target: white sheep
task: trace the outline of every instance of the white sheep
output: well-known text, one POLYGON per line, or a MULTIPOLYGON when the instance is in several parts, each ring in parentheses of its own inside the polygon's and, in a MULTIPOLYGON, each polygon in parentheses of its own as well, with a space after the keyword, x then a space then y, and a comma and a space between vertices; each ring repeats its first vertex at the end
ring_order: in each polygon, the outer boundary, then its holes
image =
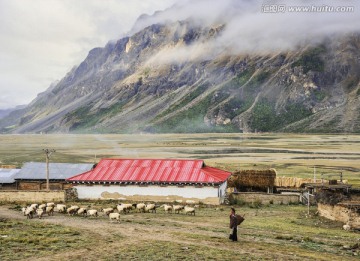
POLYGON ((133 205, 131 204, 122 204, 120 205, 124 206, 124 210, 128 212, 129 214, 130 210, 134 209, 133 208, 133 205))
POLYGON ((145 212, 150 212, 150 210, 153 214, 155 212, 156 214, 156 205, 154 204, 147 204, 145 208, 145 212))
POLYGON ((22 210, 23 215, 26 216, 26 213, 25 215, 27 208, 28 207, 22 207, 21 212, 22 210))
POLYGON ((57 206, 56 207, 58 212, 61 213, 65 213, 67 208, 66 205, 62 204, 57 204, 57 206))
POLYGON ((139 211, 137 212, 145 212, 145 207, 147 206, 143 203, 139 203, 136 205, 136 209, 139 211))
POLYGON ((73 214, 77 213, 77 211, 81 208, 77 206, 71 206, 71 207, 67 209, 67 213, 70 215, 75 215, 73 214))
POLYGON ((42 208, 38 208, 36 211, 38 218, 41 219, 44 213, 44 210, 42 208))
POLYGON ((51 203, 46 203, 46 206, 49 207, 55 207, 55 203, 53 202, 49 202, 51 203))
POLYGON ((350 231, 351 229, 351 227, 348 222, 347 224, 343 225, 343 229, 347 231, 350 231))
POLYGON ((176 215, 177 212, 179 215, 180 211, 184 209, 184 206, 180 205, 175 205, 174 204, 173 209, 176 215))
POLYGON ((86 216, 87 214, 87 209, 85 208, 80 208, 77 210, 77 214, 80 215, 86 216))
POLYGON ((126 214, 126 207, 122 205, 117 205, 117 209, 119 213, 122 213, 126 214))
POLYGON ((91 209, 87 211, 87 215, 89 216, 93 216, 97 217, 98 215, 98 211, 94 209, 91 209))
POLYGON ((31 204, 30 207, 36 210, 38 208, 38 204, 34 203, 36 204, 31 204))
POLYGON ((120 222, 120 214, 118 213, 109 213, 109 217, 110 221, 114 220, 118 220, 116 221, 120 222))
POLYGON ((32 219, 33 217, 34 212, 35 214, 35 209, 32 207, 27 207, 25 213, 25 214, 27 217, 27 219, 32 219))
POLYGON ((46 207, 46 204, 42 204, 38 206, 39 209, 43 209, 43 211, 46 207))
POLYGON ((172 213, 173 207, 170 205, 164 204, 163 207, 164 207, 164 211, 168 213, 172 213))
POLYGON ((48 215, 48 216, 52 215, 53 217, 54 213, 54 206, 47 206, 45 210, 45 211, 48 215))
POLYGON ((195 208, 191 207, 185 206, 184 210, 185 212, 185 214, 191 214, 189 215, 193 214, 195 217, 195 208))
POLYGON ((128 204, 120 203, 122 204, 118 204, 117 206, 118 212, 119 210, 119 209, 125 213, 129 213, 131 209, 132 210, 133 209, 133 205, 132 204, 128 204))
POLYGON ((107 209, 103 209, 100 211, 104 212, 105 215, 109 216, 109 214, 114 212, 114 209, 112 208, 105 208, 107 209))

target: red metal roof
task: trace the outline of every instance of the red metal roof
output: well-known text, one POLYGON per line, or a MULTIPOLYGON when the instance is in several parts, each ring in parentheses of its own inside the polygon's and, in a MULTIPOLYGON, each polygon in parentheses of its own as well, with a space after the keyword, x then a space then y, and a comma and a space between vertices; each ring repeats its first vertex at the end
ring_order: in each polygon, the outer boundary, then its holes
POLYGON ((102 181, 107 182, 150 182, 173 183, 222 183, 228 178, 231 173, 229 172, 214 168, 205 166, 203 160, 154 159, 102 159, 93 170, 83 173, 67 179, 69 181, 81 182, 86 181, 98 182, 102 181))

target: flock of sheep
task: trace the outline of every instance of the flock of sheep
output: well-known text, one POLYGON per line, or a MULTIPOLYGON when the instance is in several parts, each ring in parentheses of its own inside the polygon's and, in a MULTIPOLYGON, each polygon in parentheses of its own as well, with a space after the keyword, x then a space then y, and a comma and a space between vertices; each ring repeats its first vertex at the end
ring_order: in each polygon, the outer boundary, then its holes
POLYGON ((147 204, 143 203, 133 204, 126 204, 122 203, 117 205, 116 208, 102 208, 98 211, 97 209, 89 209, 86 207, 80 207, 75 205, 68 207, 64 204, 56 204, 52 202, 51 203, 39 204, 32 204, 26 207, 22 207, 22 212, 28 219, 32 219, 35 215, 40 219, 46 214, 50 216, 53 215, 55 210, 60 213, 67 214, 71 216, 77 215, 87 217, 85 216, 95 217, 99 216, 99 212, 104 215, 108 216, 110 221, 114 220, 120 222, 120 214, 126 214, 135 211, 141 213, 149 212, 156 213, 156 208, 164 208, 165 213, 178 213, 183 212, 186 214, 195 215, 195 205, 194 207, 179 205, 170 205, 164 204, 160 206, 155 204, 147 204))

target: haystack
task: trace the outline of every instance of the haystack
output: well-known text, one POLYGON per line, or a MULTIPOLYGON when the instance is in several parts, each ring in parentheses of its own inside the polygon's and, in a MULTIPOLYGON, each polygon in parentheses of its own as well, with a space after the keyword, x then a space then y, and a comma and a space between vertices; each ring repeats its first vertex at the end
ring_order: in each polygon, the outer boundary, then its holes
MULTIPOLYGON (((311 184, 316 183, 321 184, 319 183, 329 184, 329 181, 327 180, 316 179, 315 182, 313 178, 304 178, 290 177, 286 177, 282 176, 284 177, 276 177, 275 181, 275 185, 276 187, 291 188, 301 188, 305 186, 307 184, 311 184)), ((346 184, 347 184, 347 180, 343 180, 341 183, 346 184)), ((340 182, 341 181, 336 181, 336 183, 340 183, 340 182)))
POLYGON ((16 169, 16 165, 0 165, 0 169, 16 169))
POLYGON ((268 169, 264 170, 242 170, 234 172, 229 178, 228 181, 228 187, 234 187, 238 188, 243 187, 251 187, 264 188, 273 187, 275 184, 276 174, 276 170, 274 169, 268 169))
POLYGON ((314 182, 313 179, 309 178, 305 178, 289 177, 277 177, 275 181, 275 186, 278 187, 294 188, 298 188, 303 187, 306 183, 310 183, 314 182))

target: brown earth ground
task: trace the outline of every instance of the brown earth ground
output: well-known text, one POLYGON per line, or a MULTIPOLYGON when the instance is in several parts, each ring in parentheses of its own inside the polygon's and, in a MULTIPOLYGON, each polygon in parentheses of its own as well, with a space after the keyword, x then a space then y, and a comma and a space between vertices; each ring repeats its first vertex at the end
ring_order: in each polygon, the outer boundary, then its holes
MULTIPOLYGON (((196 216, 190 216, 183 214, 167 214, 159 208, 158 213, 138 213, 134 212, 126 215, 122 214, 120 223, 110 222, 106 216, 92 217, 73 217, 63 214, 57 213, 53 216, 46 216, 42 219, 35 218, 30 220, 26 219, 19 210, 7 205, 1 205, 0 210, 0 256, 2 261, 11 260, 163 260, 317 260, 358 260, 360 238, 360 234, 353 232, 346 232, 341 229, 342 224, 331 222, 320 218, 315 215, 306 218, 306 208, 302 206, 264 206, 260 208, 242 207, 240 212, 245 213, 246 220, 239 229, 239 242, 232 243, 227 239, 228 233, 228 206, 215 208, 203 206, 197 210, 196 216), (56 251, 50 250, 61 242, 54 241, 53 245, 36 241, 33 230, 27 232, 26 237, 33 237, 31 241, 23 243, 20 241, 11 246, 11 238, 16 236, 16 229, 24 230, 28 227, 42 226, 34 230, 43 235, 50 225, 62 230, 70 229, 76 231, 71 235, 76 235, 76 245, 59 247, 56 251)), ((60 239, 65 242, 70 240, 67 235, 60 239)), ((313 214, 317 209, 311 209, 313 214)))

